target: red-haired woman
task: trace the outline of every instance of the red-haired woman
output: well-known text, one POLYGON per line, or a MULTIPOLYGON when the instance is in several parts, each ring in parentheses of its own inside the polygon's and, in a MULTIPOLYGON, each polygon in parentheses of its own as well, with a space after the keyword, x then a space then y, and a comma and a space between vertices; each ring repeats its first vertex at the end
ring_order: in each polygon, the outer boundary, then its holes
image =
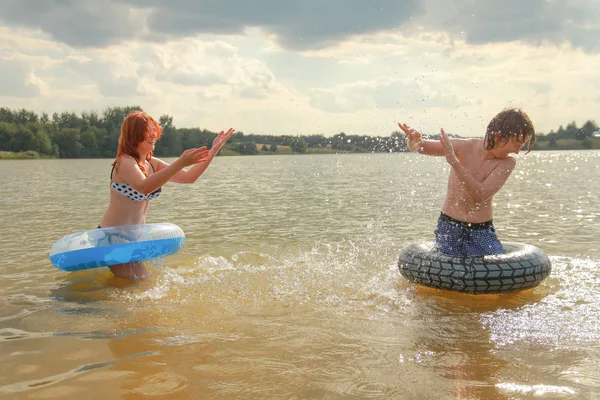
MULTIPOLYGON (((167 182, 194 183, 207 168, 220 149, 233 134, 235 130, 221 131, 214 140, 210 152, 205 146, 186 150, 171 165, 152 156, 156 141, 160 138, 162 131, 156 120, 144 112, 136 111, 128 114, 122 125, 118 145, 118 152, 111 171, 110 198, 109 206, 98 226, 103 228, 122 225, 145 224, 150 201, 160 195, 162 186, 167 182), (182 168, 193 166, 186 171, 182 168)), ((147 278, 147 270, 142 262, 133 262, 109 267, 115 276, 132 279, 147 278)))

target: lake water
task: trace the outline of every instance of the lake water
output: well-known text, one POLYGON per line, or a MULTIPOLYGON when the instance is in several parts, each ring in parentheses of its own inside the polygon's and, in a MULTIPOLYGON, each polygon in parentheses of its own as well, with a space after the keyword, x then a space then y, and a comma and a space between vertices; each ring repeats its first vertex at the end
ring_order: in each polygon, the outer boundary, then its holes
POLYGON ((20 160, 0 162, 2 197, 0 204, 0 398, 20 399, 143 398, 346 399, 384 398, 395 399, 513 399, 518 398, 591 399, 600 397, 600 151, 559 151, 521 154, 513 175, 495 198, 495 224, 500 240, 531 243, 546 251, 554 265, 551 276, 535 289, 510 294, 477 296, 423 288, 405 281, 395 265, 400 251, 411 241, 433 240, 433 231, 445 192, 448 167, 444 159, 408 154, 374 154, 226 157, 217 158, 202 178, 193 185, 166 184, 161 197, 152 201, 148 222, 173 222, 183 229, 188 240, 181 252, 151 264, 151 278, 138 284, 115 279, 106 268, 70 273, 57 270, 48 259, 50 246, 63 235, 96 227, 106 207, 111 160, 20 160))

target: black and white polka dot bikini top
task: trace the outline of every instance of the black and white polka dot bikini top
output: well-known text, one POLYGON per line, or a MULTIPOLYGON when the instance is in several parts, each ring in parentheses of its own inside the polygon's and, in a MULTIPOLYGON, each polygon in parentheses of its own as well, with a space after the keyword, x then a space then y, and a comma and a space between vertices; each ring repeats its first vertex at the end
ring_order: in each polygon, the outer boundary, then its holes
MULTIPOLYGON (((137 201, 151 200, 157 198, 160 194, 163 188, 158 188, 158 189, 148 194, 141 193, 134 189, 127 183, 120 183, 112 181, 112 178, 115 166, 113 166, 110 177, 111 179, 111 183, 110 187, 117 192, 128 198, 132 200, 137 201)), ((154 168, 150 162, 150 165, 154 172, 154 168)))

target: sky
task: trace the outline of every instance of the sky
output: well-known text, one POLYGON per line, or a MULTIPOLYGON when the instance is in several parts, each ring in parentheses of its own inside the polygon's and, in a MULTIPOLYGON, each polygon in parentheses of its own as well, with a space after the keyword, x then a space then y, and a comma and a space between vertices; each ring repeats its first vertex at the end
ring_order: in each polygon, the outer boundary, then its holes
POLYGON ((405 122, 428 134, 437 134, 440 129, 465 137, 482 136, 490 119, 505 107, 522 107, 531 117, 538 133, 547 133, 574 121, 580 126, 588 120, 600 121, 600 0, 301 0, 0 0, 0 106, 15 109, 25 108, 39 113, 101 111, 108 107, 138 105, 157 118, 168 113, 177 127, 196 127, 217 132, 232 127, 247 134, 287 135, 336 134, 387 136, 398 129, 397 122, 405 122))

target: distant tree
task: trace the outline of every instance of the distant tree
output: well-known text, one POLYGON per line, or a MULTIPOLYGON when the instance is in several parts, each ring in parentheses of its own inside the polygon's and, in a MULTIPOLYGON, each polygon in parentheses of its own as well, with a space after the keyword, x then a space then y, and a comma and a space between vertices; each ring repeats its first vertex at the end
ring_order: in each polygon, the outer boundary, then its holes
POLYGON ((271 152, 275 152, 279 149, 278 148, 277 144, 273 143, 272 143, 269 148, 269 149, 271 152))
POLYGON ((297 137, 292 140, 290 144, 291 150, 294 152, 301 153, 305 153, 307 150, 307 144, 305 140, 301 137, 297 137))
POLYGON ((166 129, 174 129, 175 127, 173 123, 173 117, 166 114, 164 114, 159 117, 159 124, 163 130, 166 129))
POLYGON ((264 143, 261 149, 262 152, 266 152, 269 151, 269 147, 265 144, 264 143))
POLYGON ((47 129, 47 125, 44 125, 40 123, 30 123, 25 125, 33 132, 34 137, 34 143, 29 145, 28 150, 33 150, 43 155, 54 155, 53 144, 47 129))
MULTIPOLYGON (((0 151, 20 151, 13 148, 17 145, 15 139, 13 139, 17 134, 19 127, 14 123, 5 121, 9 121, 13 118, 7 116, 9 115, 4 115, 5 119, 2 121, 0 121, 0 151)), ((3 110, 4 109, 0 110, 0 115, 3 110)))
POLYGON ((29 150, 37 151, 38 144, 33 133, 29 128, 22 124, 17 125, 17 129, 16 134, 12 135, 11 140, 9 143, 9 151, 19 152, 23 152, 29 150))
POLYGON ((80 133, 80 142, 82 146, 80 156, 86 158, 100 158, 101 154, 100 150, 98 146, 98 137, 103 135, 103 131, 99 130, 96 126, 91 126, 85 130, 80 133))
POLYGON ((96 111, 92 111, 88 112, 82 112, 81 115, 82 125, 83 129, 85 129, 91 127, 95 127, 99 126, 101 122, 100 117, 96 111))
POLYGON ((40 118, 40 123, 45 124, 46 124, 50 123, 50 119, 48 114, 44 112, 40 118))
POLYGON ((1 106, 0 111, 0 122, 10 123, 14 123, 15 122, 14 113, 13 111, 7 108, 1 106))
POLYGON ((14 114, 15 118, 14 122, 18 124, 22 124, 38 122, 39 120, 37 114, 31 111, 24 109, 20 110, 14 114))
POLYGON ((83 147, 80 141, 81 137, 79 130, 71 128, 67 128, 58 132, 54 138, 55 143, 57 144, 60 152, 60 158, 80 158, 82 155, 82 151, 83 147))
POLYGON ((580 131, 575 121, 573 121, 567 125, 565 134, 564 138, 578 138, 579 132, 580 131))
POLYGON ((593 136, 595 131, 599 128, 595 122, 596 121, 589 120, 583 125, 582 129, 584 138, 589 138, 593 136))
POLYGON ((327 146, 328 140, 322 135, 310 135, 306 137, 305 138, 305 139, 309 148, 324 148, 327 146))
POLYGON ((348 136, 343 132, 340 133, 335 135, 334 135, 332 139, 331 140, 331 148, 337 150, 341 150, 348 151, 352 150, 352 140, 348 138, 348 136))
POLYGON ((247 155, 251 155, 258 154, 256 143, 252 142, 243 142, 241 143, 237 143, 234 147, 235 151, 236 151, 241 154, 247 155))
POLYGON ((392 134, 388 143, 386 150, 390 152, 395 152, 408 151, 407 139, 405 134, 399 131, 392 132, 392 134))
POLYGON ((231 138, 231 141, 234 142, 242 142, 246 141, 243 132, 239 131, 239 132, 234 133, 231 138))
POLYGON ((173 123, 173 117, 164 114, 159 117, 159 124, 162 130, 162 134, 160 138, 155 145, 155 154, 158 156, 167 156, 179 154, 184 150, 182 145, 180 149, 176 147, 176 129, 173 123))

